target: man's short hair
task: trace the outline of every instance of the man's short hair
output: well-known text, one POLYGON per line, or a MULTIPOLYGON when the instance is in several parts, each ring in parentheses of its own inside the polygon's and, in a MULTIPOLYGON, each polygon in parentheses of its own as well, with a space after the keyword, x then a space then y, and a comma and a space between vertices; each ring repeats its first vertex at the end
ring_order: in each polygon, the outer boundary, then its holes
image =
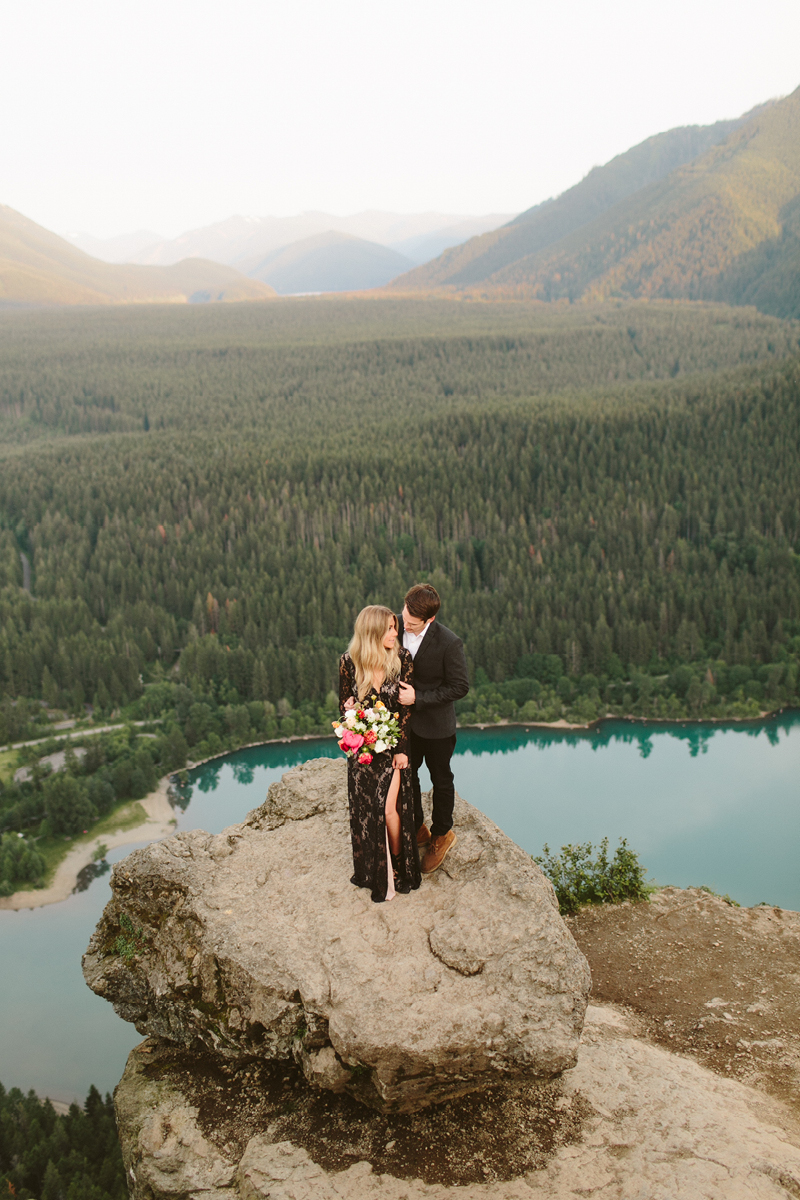
POLYGON ((410 613, 416 618, 426 621, 436 616, 441 606, 441 601, 438 593, 434 587, 428 584, 417 584, 410 588, 405 597, 405 605, 410 613))

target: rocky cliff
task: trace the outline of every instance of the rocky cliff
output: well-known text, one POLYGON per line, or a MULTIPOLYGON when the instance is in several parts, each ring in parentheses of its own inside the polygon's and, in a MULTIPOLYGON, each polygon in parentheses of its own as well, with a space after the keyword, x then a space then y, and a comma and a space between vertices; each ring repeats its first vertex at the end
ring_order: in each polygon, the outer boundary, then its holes
POLYGON ((550 1078, 575 1064, 590 984, 588 966, 558 912, 552 886, 527 855, 475 808, 457 800, 458 843, 442 868, 415 893, 378 906, 348 882, 351 873, 345 763, 318 759, 288 772, 247 820, 215 837, 200 831, 179 835, 134 853, 113 870, 112 896, 83 961, 87 983, 142 1033, 229 1060, 298 1061, 310 1083, 333 1092, 344 1091, 384 1111, 410 1111, 504 1081, 550 1078))
POLYGON ((571 925, 596 974, 598 998, 617 1001, 588 1008, 577 1063, 557 1071, 555 1063, 576 1060, 573 1034, 583 1018, 585 963, 555 914, 551 891, 527 858, 477 812, 458 802, 459 843, 439 872, 413 897, 374 907, 349 887, 342 764, 312 763, 288 773, 249 820, 216 838, 189 834, 132 856, 114 872, 114 893, 84 963, 91 983, 151 1036, 132 1052, 114 1098, 124 1159, 133 1200, 560 1200, 668 1197, 672 1200, 783 1200, 800 1194, 796 971, 800 916, 764 908, 743 911, 703 892, 664 890, 649 903, 586 910, 571 925))
POLYGON ((133 1051, 115 1097, 124 1157, 134 1200, 586 1200, 789 1200, 800 1195, 800 1126, 787 1106, 733 1080, 723 1079, 694 1062, 650 1043, 635 1016, 612 1006, 588 1008, 578 1064, 556 1080, 512 1087, 505 1084, 412 1114, 382 1114, 343 1096, 325 1095, 305 1082, 300 1072, 264 1062, 255 1067, 229 1062, 221 1072, 213 1064, 152 1039, 133 1051))

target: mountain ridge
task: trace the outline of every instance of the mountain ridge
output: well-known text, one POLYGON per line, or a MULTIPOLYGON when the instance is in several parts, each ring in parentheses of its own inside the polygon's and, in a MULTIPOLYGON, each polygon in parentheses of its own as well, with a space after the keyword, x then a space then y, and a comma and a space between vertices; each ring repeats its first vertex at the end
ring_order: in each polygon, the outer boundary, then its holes
POLYGON ((232 268, 200 259, 192 259, 167 267, 107 264, 84 253, 65 239, 37 224, 10 207, 0 205, 0 302, 7 304, 58 304, 173 303, 270 299, 275 291, 259 281, 253 280, 232 268))
MULTIPOLYGON (((707 126, 688 126, 657 134, 590 172, 579 183, 556 198, 525 211, 499 229, 472 240, 392 282, 392 290, 465 289, 479 287, 499 295, 504 293, 544 300, 600 299, 618 294, 633 297, 733 299, 733 293, 760 292, 754 280, 738 278, 721 295, 717 280, 737 255, 751 250, 763 240, 781 236, 782 222, 768 216, 769 198, 747 198, 748 189, 758 192, 765 167, 752 163, 738 174, 734 189, 749 218, 743 222, 731 215, 737 204, 723 187, 711 188, 712 197, 684 237, 701 238, 704 225, 714 227, 714 252, 698 274, 678 267, 678 260, 693 257, 682 244, 678 209, 670 222, 678 228, 668 250, 663 241, 664 208, 673 192, 709 189, 700 177, 721 172, 718 165, 743 155, 742 149, 763 128, 781 124, 786 112, 796 109, 800 89, 789 97, 757 106, 740 118, 707 126), (620 249, 631 236, 640 250, 641 271, 653 277, 635 284, 628 269, 619 266, 620 249), (643 248, 653 243, 649 259, 643 248), (746 178, 751 168, 755 180, 746 178)), ((771 207, 791 201, 794 191, 779 184, 774 161, 767 173, 776 198, 771 207)), ((792 158, 791 137, 784 136, 782 152, 772 151, 772 160, 792 158)), ((795 294, 790 277, 780 285, 787 295, 795 294)), ((764 310, 784 316, 780 303, 764 310)))
MULTIPOLYGON (((600 300, 615 296, 646 299, 728 299, 725 275, 736 272, 735 263, 762 246, 779 241, 785 232, 780 212, 800 195, 800 92, 799 88, 788 97, 763 110, 706 153, 637 192, 548 249, 516 261, 489 276, 486 284, 505 290, 514 289, 539 299, 600 300)), ((748 280, 739 280, 739 292, 757 285, 758 256, 752 259, 748 280)), ((784 310, 773 315, 798 315, 784 310)))

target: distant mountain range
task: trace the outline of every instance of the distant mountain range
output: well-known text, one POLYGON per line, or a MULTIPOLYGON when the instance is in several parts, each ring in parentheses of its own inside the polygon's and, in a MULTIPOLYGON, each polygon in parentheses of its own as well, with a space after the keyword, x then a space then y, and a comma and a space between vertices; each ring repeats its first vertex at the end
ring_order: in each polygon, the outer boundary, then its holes
POLYGON ((394 292, 440 291, 555 301, 602 300, 610 297, 714 300, 753 305, 772 315, 800 317, 800 88, 786 98, 768 103, 735 120, 674 129, 654 136, 592 171, 571 189, 508 220, 506 213, 472 217, 434 213, 404 215, 372 211, 341 217, 314 211, 287 218, 234 217, 167 241, 146 230, 103 240, 76 234, 66 241, 8 208, 0 208, 0 302, 103 303, 150 300, 260 299, 279 293, 361 291, 388 286, 394 292))
POLYGON ((398 274, 441 253, 444 249, 505 223, 512 214, 490 214, 476 217, 430 212, 415 214, 368 211, 342 217, 318 211, 285 218, 233 216, 222 222, 187 232, 174 239, 161 239, 158 234, 142 231, 103 240, 84 234, 67 235, 71 242, 86 252, 108 262, 169 265, 195 256, 232 266, 263 281, 267 262, 278 263, 277 253, 289 247, 298 247, 276 265, 277 290, 282 293, 358 290, 382 286, 398 274))
POLYGON ((405 214, 369 210, 341 218, 329 213, 313 211, 283 218, 234 216, 220 222, 184 233, 173 239, 163 239, 158 234, 142 231, 101 240, 86 234, 67 234, 68 239, 88 253, 109 262, 132 262, 151 265, 168 265, 189 257, 197 256, 239 267, 241 263, 263 258, 272 251, 319 234, 337 232, 385 246, 419 264, 449 247, 504 224, 513 214, 490 214, 475 217, 432 212, 405 214))
POLYGON ((112 265, 91 257, 64 239, 38 225, 9 207, 0 206, 0 304, 94 304, 160 302, 197 302, 269 299, 275 296, 274 290, 263 282, 249 278, 233 268, 197 258, 168 266, 112 265))
POLYGON ((242 264, 248 276, 269 284, 280 294, 295 294, 313 292, 359 291, 380 287, 413 265, 412 260, 385 246, 336 231, 327 231, 274 250, 259 261, 242 264))
POLYGON ((441 289, 557 300, 604 299, 609 297, 714 299, 754 305, 777 316, 800 316, 800 88, 787 98, 764 105, 735 121, 672 130, 649 139, 594 171, 560 197, 527 211, 502 228, 472 239, 392 282, 392 291, 441 289))

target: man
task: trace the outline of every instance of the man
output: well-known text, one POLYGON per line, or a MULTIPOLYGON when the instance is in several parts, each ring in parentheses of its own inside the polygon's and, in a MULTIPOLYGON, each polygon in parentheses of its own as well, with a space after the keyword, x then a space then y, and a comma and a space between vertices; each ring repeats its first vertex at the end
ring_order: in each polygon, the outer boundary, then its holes
POLYGON ((414 683, 400 685, 400 703, 412 706, 410 725, 410 761, 418 844, 426 847, 421 866, 422 872, 428 874, 437 869, 457 839, 452 827, 455 790, 450 762, 456 743, 456 720, 454 702, 468 694, 469 686, 466 660, 461 639, 435 619, 442 603, 436 589, 426 584, 417 584, 408 591, 399 621, 399 630, 402 643, 414 659, 414 683), (424 822, 418 769, 424 761, 428 767, 433 785, 433 806, 430 832, 424 822))

